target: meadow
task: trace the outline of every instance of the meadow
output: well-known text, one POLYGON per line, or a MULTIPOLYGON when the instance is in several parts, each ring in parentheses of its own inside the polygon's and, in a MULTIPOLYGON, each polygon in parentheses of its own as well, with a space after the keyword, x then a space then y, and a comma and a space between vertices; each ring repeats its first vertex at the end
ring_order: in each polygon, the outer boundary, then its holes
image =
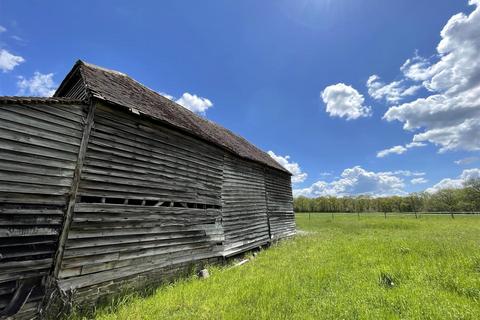
POLYGON ((348 319, 480 319, 480 215, 461 215, 453 219, 445 215, 422 215, 418 220, 412 215, 401 214, 389 215, 385 220, 382 214, 342 214, 306 214, 299 213, 296 218, 297 228, 303 231, 292 239, 281 242, 261 252, 249 262, 241 266, 209 267, 210 277, 206 279, 198 279, 195 275, 159 289, 149 297, 127 296, 99 310, 96 315, 97 319, 348 319))

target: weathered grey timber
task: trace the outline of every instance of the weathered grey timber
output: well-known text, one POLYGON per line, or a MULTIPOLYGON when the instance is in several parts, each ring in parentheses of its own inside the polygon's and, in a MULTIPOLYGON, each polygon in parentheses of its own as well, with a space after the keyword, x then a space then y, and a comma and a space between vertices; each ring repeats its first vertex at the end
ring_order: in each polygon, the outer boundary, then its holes
POLYGON ((0 318, 25 319, 40 318, 67 312, 69 303, 88 307, 125 289, 140 289, 147 285, 160 284, 204 266, 292 235, 295 231, 290 174, 267 154, 228 130, 197 115, 152 91, 122 73, 78 61, 52 98, 0 97, 0 318))

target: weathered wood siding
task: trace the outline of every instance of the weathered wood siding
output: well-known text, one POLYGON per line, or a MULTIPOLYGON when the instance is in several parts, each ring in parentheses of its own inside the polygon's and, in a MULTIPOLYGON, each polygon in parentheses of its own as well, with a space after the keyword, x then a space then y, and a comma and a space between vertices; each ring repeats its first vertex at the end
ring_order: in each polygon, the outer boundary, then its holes
MULTIPOLYGON (((165 281, 190 271, 192 266, 217 261, 291 235, 295 233, 290 175, 249 160, 245 160, 223 149, 157 121, 95 100, 93 123, 87 120, 88 105, 52 103, 23 105, 19 103, 0 104, 0 310, 9 303, 20 279, 34 278, 38 285, 27 303, 15 319, 27 318, 36 314, 44 289, 41 283, 45 276, 58 276, 53 282, 62 290, 76 293, 71 297, 78 304, 95 304, 99 298, 112 295, 126 288, 137 288, 165 281), (66 241, 53 269, 53 260, 63 223, 66 241), (71 224, 64 223, 67 204, 74 198, 72 216, 71 224)), ((76 97, 84 97, 80 78, 69 92, 76 97)))
POLYGON ((178 267, 218 256, 223 240, 221 222, 221 188, 223 173, 223 153, 220 149, 162 126, 138 116, 102 105, 97 107, 82 174, 72 224, 69 232, 59 278, 60 287, 64 289, 93 290, 101 294, 110 294, 108 286, 113 281, 120 281, 158 270, 178 267))
POLYGON ((30 318, 36 314, 38 305, 43 293, 41 281, 50 271, 57 244, 58 235, 61 228, 67 198, 70 190, 80 142, 85 114, 84 105, 40 104, 24 105, 20 103, 9 104, 0 104, 0 311, 10 302, 16 288, 22 280, 32 279, 37 285, 27 302, 16 316, 16 319, 30 318))
POLYGON ((224 163, 224 178, 222 188, 222 221, 225 238, 223 256, 233 255, 262 245, 268 243, 269 239, 269 229, 267 217, 266 195, 264 173, 264 167, 251 161, 246 161, 225 152, 224 163))
POLYGON ((292 189, 291 186, 290 176, 280 171, 267 168, 265 178, 267 197, 268 215, 272 240, 276 240, 296 234, 295 233, 295 223, 293 207, 292 189))
POLYGON ((81 74, 77 73, 71 76, 73 77, 68 81, 70 81, 70 85, 66 88, 62 89, 61 96, 81 100, 87 100, 88 98, 87 92, 85 86, 84 79, 79 75, 81 74))

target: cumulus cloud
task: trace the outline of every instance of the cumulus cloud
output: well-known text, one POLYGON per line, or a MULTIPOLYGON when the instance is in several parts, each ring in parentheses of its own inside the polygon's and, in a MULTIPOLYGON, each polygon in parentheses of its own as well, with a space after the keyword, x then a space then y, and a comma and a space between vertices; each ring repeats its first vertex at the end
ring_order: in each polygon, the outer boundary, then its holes
POLYGON ((429 78, 431 75, 429 68, 430 64, 429 60, 418 55, 418 52, 415 52, 414 58, 407 59, 400 69, 406 78, 416 81, 423 81, 429 78))
POLYGON ((18 95, 41 96, 52 96, 54 93, 57 86, 53 80, 53 73, 43 74, 39 72, 35 72, 33 76, 29 79, 22 76, 20 76, 17 85, 19 89, 18 95))
POLYGON ((0 25, 0 33, 6 32, 7 30, 5 27, 0 25))
POLYGON ((204 114, 207 109, 213 106, 213 104, 209 99, 197 96, 198 95, 187 93, 189 92, 185 92, 178 100, 176 100, 177 103, 194 112, 204 114))
POLYGON ((364 97, 357 90, 350 86, 343 83, 338 83, 338 84, 327 86, 321 94, 321 98, 326 105, 326 110, 330 116, 339 117, 343 117, 349 120, 356 119, 360 117, 367 117, 371 115, 371 107, 364 105, 364 97))
POLYGON ((423 176, 427 173, 423 172, 420 172, 407 170, 397 170, 393 172, 386 172, 396 175, 400 175, 408 177, 413 176, 423 176))
POLYGON ((416 93, 422 86, 420 85, 415 85, 407 86, 404 80, 394 81, 388 84, 383 83, 378 75, 371 75, 367 81, 367 86, 369 95, 373 98, 377 100, 385 99, 388 102, 397 103, 405 97, 410 96, 416 93))
POLYGON ((177 103, 193 112, 200 114, 205 114, 206 110, 213 106, 213 103, 209 99, 202 97, 197 96, 197 95, 186 92, 178 99, 173 96, 166 93, 160 92, 161 95, 177 103))
POLYGON ((468 15, 461 13, 452 16, 441 31, 441 40, 437 46, 437 55, 433 58, 427 59, 417 55, 403 64, 401 70, 406 78, 419 82, 433 94, 421 98, 389 108, 383 117, 388 121, 398 121, 403 122, 405 130, 418 131, 413 138, 413 142, 430 142, 438 146, 440 152, 452 150, 460 150, 475 151, 480 150, 480 58, 480 4, 480 0, 470 0, 470 4, 475 5, 475 9, 468 15))
POLYGON ((462 174, 458 177, 453 179, 451 178, 447 178, 443 179, 432 187, 427 189, 426 192, 433 193, 438 191, 442 189, 455 189, 464 187, 464 183, 470 179, 476 178, 480 178, 480 168, 475 168, 473 169, 469 169, 463 170, 462 174))
POLYGON ((12 70, 17 66, 25 61, 23 57, 12 54, 6 50, 4 49, 0 49, 0 68, 3 72, 7 72, 12 70))
POLYGON ((294 162, 290 160, 290 156, 287 155, 285 156, 276 155, 273 151, 268 151, 268 154, 276 161, 286 169, 290 172, 292 173, 292 183, 300 183, 304 181, 307 177, 307 173, 302 172, 302 171, 298 163, 294 162))
POLYGON ((410 180, 410 183, 414 185, 420 184, 424 184, 428 182, 428 180, 424 178, 415 178, 410 180))
POLYGON ((454 161, 455 164, 460 165, 466 165, 471 164, 480 160, 480 158, 479 157, 471 156, 473 157, 468 157, 454 161))
POLYGON ((309 187, 301 189, 294 189, 293 193, 296 196, 317 197, 322 196, 348 196, 366 194, 374 196, 378 196, 400 194, 405 194, 404 187, 405 185, 403 179, 394 172, 374 172, 366 170, 358 166, 344 170, 339 178, 330 182, 322 181, 317 181, 309 187))
POLYGON ((416 142, 412 142, 405 145, 406 146, 399 145, 386 149, 377 152, 377 156, 378 158, 382 158, 387 156, 391 154, 402 154, 406 152, 409 149, 416 147, 421 147, 427 145, 424 143, 416 142))

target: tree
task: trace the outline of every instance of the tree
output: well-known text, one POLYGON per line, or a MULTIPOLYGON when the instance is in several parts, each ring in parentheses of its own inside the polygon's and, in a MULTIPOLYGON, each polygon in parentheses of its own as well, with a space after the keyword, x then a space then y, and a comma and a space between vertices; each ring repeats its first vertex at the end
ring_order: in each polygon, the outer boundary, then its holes
POLYGON ((386 219, 388 212, 413 212, 418 219, 420 211, 429 212, 448 212, 454 219, 454 213, 459 211, 468 212, 480 212, 480 176, 479 178, 471 179, 464 184, 464 188, 458 189, 441 190, 433 193, 428 192, 412 193, 407 196, 372 197, 367 195, 361 195, 354 197, 342 197, 328 196, 313 198, 309 198, 302 196, 294 198, 294 210, 297 212, 325 212, 332 213, 332 220, 334 217, 334 213, 356 213, 358 218, 362 212, 383 212, 386 219))
POLYGON ((391 212, 392 210, 392 202, 390 198, 385 197, 383 198, 379 198, 378 201, 378 205, 379 209, 384 213, 385 220, 387 217, 387 212, 391 212))
POLYGON ((436 197, 444 209, 450 213, 452 219, 454 219, 454 216, 455 206, 457 203, 456 190, 450 189, 441 189, 443 190, 439 190, 436 194, 436 197))
POLYGON ((416 219, 418 219, 418 212, 420 207, 422 203, 422 197, 417 193, 410 193, 408 196, 410 210, 414 212, 416 219))
POLYGON ((480 177, 476 177, 478 178, 472 178, 467 180, 464 185, 465 187, 465 200, 470 206, 472 211, 476 211, 479 212, 480 210, 480 177))

